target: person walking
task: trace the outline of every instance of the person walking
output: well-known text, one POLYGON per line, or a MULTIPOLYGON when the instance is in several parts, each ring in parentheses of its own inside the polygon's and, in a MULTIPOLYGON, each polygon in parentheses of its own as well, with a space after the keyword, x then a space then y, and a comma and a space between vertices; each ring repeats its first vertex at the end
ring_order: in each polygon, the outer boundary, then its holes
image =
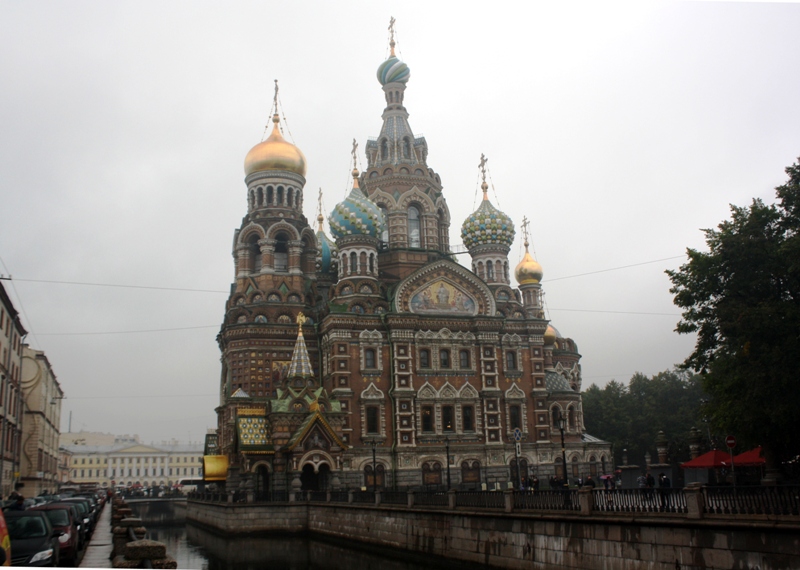
POLYGON ((661 509, 664 510, 671 506, 671 482, 665 473, 659 473, 659 487, 661 502, 661 509))

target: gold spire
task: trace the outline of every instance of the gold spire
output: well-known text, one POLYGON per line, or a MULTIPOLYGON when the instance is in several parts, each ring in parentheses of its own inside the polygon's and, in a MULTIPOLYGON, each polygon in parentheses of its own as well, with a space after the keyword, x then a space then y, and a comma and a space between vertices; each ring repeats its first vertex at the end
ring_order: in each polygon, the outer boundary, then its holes
POLYGON ((359 188, 358 175, 359 177, 359 171, 357 167, 357 153, 358 143, 354 137, 352 144, 352 149, 351 153, 353 160, 353 167, 352 171, 353 183, 353 188, 359 188))
POLYGON ((482 178, 482 182, 481 186, 483 193, 483 199, 484 201, 488 200, 488 185, 486 181, 486 164, 488 160, 482 152, 481 159, 479 165, 481 172, 482 178))
POLYGON ((390 17, 390 23, 388 28, 390 35, 390 43, 389 41, 390 49, 390 57, 395 57, 395 31, 394 26, 396 21, 394 17, 390 17))
POLYGON ((303 333, 302 328, 305 323, 307 319, 304 314, 301 312, 297 315, 296 321, 298 325, 298 336, 303 336, 303 333))
POLYGON ((523 217, 523 220, 521 225, 523 233, 524 239, 524 245, 526 252, 528 252, 529 244, 529 227, 530 223, 527 217, 523 217))
POLYGON ((322 198, 322 190, 321 186, 319 190, 318 201, 318 213, 317 217, 318 225, 318 231, 323 232, 323 227, 324 217, 322 211, 323 211, 322 198))

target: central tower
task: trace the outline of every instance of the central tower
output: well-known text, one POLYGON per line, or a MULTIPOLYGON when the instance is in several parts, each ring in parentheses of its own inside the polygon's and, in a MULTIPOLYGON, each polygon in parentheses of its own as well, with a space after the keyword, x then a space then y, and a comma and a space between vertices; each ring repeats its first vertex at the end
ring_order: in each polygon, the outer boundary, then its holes
POLYGON ((443 196, 440 177, 427 164, 428 146, 424 136, 415 137, 408 120, 409 114, 404 105, 405 88, 411 74, 408 66, 395 55, 395 43, 392 30, 390 57, 379 66, 377 76, 385 94, 386 106, 382 115, 383 123, 379 137, 367 141, 366 150, 368 166, 362 177, 361 186, 367 195, 383 211, 386 227, 381 236, 381 277, 388 281, 398 281, 428 262, 442 257, 450 251, 449 240, 450 212, 443 196))

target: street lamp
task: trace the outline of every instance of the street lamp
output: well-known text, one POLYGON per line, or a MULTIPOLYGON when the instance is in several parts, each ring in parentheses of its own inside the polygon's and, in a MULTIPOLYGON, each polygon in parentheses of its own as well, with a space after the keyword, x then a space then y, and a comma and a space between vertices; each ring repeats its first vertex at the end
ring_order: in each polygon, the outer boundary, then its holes
POLYGON ((449 491, 451 488, 450 460, 449 447, 449 437, 445 437, 446 457, 447 482, 447 490, 449 491))
POLYGON ((563 485, 565 494, 564 499, 565 506, 570 505, 570 497, 568 491, 569 484, 567 474, 567 465, 565 451, 565 443, 564 434, 566 426, 566 419, 561 411, 559 409, 559 415, 557 421, 561 436, 561 445, 562 459, 564 483, 563 485))
POLYGON ((376 449, 377 443, 375 439, 371 440, 373 465, 373 493, 377 492, 377 482, 376 459, 376 449))

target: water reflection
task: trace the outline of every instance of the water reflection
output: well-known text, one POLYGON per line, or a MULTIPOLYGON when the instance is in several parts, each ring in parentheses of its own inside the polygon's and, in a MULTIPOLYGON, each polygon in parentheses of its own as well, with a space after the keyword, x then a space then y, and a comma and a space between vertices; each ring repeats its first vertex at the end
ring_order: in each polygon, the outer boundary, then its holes
POLYGON ((476 568, 481 566, 430 559, 422 556, 391 552, 386 555, 379 555, 341 545, 300 537, 289 536, 243 537, 230 538, 222 537, 192 525, 148 528, 148 538, 165 543, 169 554, 177 560, 178 568, 197 570, 261 570, 266 567, 293 570, 331 569, 336 570, 371 570, 456 569, 476 568))

